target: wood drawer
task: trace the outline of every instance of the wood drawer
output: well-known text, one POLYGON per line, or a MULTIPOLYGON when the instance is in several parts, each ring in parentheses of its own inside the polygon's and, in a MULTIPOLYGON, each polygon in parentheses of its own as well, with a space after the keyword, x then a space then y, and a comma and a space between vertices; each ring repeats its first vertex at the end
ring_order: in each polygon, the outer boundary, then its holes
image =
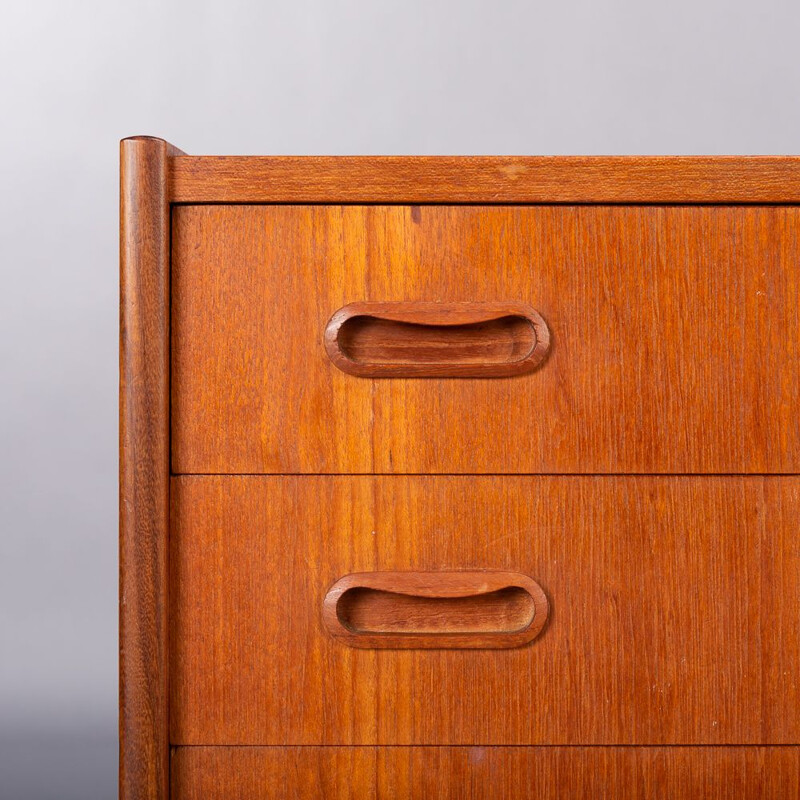
POLYGON ((800 730, 800 564, 796 521, 800 518, 800 477, 639 477, 276 476, 270 477, 173 477, 170 544, 170 741, 175 745, 537 745, 783 744, 797 742, 800 730), (551 603, 548 627, 530 644, 506 650, 360 650, 330 636, 322 622, 323 598, 341 576, 366 571, 479 570, 511 570, 530 576, 543 587, 551 603))
POLYGON ((800 473, 800 238, 800 209, 795 207, 647 206, 188 206, 172 210, 172 468, 176 473, 800 473), (506 378, 364 378, 342 372, 329 359, 322 339, 329 319, 343 305, 363 301, 524 303, 539 311, 549 327, 552 345, 546 361, 535 372, 506 378))
POLYGON ((280 797, 286 800, 344 800, 425 798, 429 800, 564 800, 595 800, 602 797, 617 800, 650 800, 664 797, 673 800, 729 800, 733 798, 758 798, 762 800, 796 800, 800 795, 800 747, 667 747, 644 748, 606 747, 473 748, 465 747, 321 748, 315 747, 191 748, 177 748, 172 761, 172 783, 174 800, 255 800, 280 797))

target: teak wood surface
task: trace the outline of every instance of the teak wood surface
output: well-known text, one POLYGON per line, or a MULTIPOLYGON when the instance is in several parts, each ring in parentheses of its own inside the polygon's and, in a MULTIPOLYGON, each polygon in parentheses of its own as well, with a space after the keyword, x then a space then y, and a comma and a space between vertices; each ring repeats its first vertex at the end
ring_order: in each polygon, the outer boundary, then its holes
POLYGON ((787 207, 616 207, 180 206, 173 210, 172 470, 180 473, 800 473, 800 209, 787 207), (365 379, 336 370, 325 352, 324 333, 332 314, 350 302, 526 303, 541 313, 550 331, 550 354, 531 374, 496 379, 365 379))
POLYGON ((175 749, 172 783, 174 800, 226 800, 280 798, 284 800, 363 800, 368 797, 386 800, 586 800, 796 800, 800 795, 800 748, 714 747, 701 748, 667 747, 645 748, 615 747, 570 748, 566 747, 517 748, 450 747, 336 748, 308 747, 280 748, 195 747, 175 749))
POLYGON ((797 742, 800 734, 800 557, 796 535, 800 510, 800 477, 363 476, 173 477, 170 552, 171 742, 176 745, 230 745, 783 744, 797 742), (530 576, 547 592, 551 612, 545 630, 527 646, 506 650, 356 650, 331 637, 322 622, 322 604, 329 587, 343 575, 356 572, 477 570, 510 570, 530 576))
POLYGON ((428 203, 521 204, 560 203, 660 203, 695 204, 800 203, 800 157, 355 157, 275 157, 187 156, 170 159, 170 196, 173 203, 301 203, 305 204, 376 203, 424 204, 428 203))
MULTIPOLYGON (((797 798, 800 793, 800 616, 797 532, 800 486, 799 157, 461 158, 195 157, 152 137, 136 137, 121 144, 120 225, 120 800, 268 798, 596 798, 797 798), (324 593, 345 574, 503 570, 532 576, 551 600, 547 625, 534 641, 516 650, 355 649, 332 637, 321 622, 324 593), (531 374, 506 378, 370 379, 337 370, 325 354, 324 327, 338 308, 362 303, 525 304, 541 313, 552 336, 548 358, 531 374)), ((528 607, 520 595, 491 594, 487 605, 364 592, 347 596, 346 623, 392 636, 401 628, 436 634, 457 624, 504 628, 524 618, 528 607)), ((444 337, 378 321, 350 328, 346 343, 354 357, 437 359, 444 337)), ((483 347, 495 363, 525 347, 527 331, 502 321, 460 331, 455 354, 463 365, 483 347)))

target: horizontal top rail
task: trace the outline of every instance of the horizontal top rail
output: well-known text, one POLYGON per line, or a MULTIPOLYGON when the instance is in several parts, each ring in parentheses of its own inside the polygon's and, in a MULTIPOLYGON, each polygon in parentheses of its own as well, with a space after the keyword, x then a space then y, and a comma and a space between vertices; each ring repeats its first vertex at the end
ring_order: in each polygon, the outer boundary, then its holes
POLYGON ((169 157, 169 194, 171 203, 193 203, 473 204, 800 204, 800 156, 709 157, 660 156, 590 157, 436 157, 385 157, 191 156, 175 154, 169 157))

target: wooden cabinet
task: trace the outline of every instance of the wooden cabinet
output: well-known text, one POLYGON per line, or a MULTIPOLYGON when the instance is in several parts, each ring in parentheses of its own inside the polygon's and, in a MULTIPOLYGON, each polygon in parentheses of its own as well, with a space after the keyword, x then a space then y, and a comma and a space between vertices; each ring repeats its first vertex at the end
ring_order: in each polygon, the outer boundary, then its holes
POLYGON ((799 159, 353 159, 187 157, 156 138, 122 142, 121 525, 121 794, 124 799, 335 798, 800 797, 800 167, 799 159))

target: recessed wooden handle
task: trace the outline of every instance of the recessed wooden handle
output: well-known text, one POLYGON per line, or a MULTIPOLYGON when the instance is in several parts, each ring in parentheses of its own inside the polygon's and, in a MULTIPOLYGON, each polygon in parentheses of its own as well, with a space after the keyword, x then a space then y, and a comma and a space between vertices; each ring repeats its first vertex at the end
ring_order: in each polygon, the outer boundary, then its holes
POLYGON ((340 370, 362 377, 508 377, 532 371, 544 360, 550 345, 549 330, 542 317, 532 308, 522 303, 436 303, 432 302, 394 303, 358 302, 343 307, 332 316, 325 330, 325 346, 330 359, 340 370))
POLYGON ((399 649, 446 649, 507 648, 518 647, 531 641, 542 631, 549 612, 549 603, 541 586, 528 576, 513 572, 497 571, 375 572, 350 574, 337 581, 328 591, 323 602, 323 621, 329 633, 353 647, 399 649))

